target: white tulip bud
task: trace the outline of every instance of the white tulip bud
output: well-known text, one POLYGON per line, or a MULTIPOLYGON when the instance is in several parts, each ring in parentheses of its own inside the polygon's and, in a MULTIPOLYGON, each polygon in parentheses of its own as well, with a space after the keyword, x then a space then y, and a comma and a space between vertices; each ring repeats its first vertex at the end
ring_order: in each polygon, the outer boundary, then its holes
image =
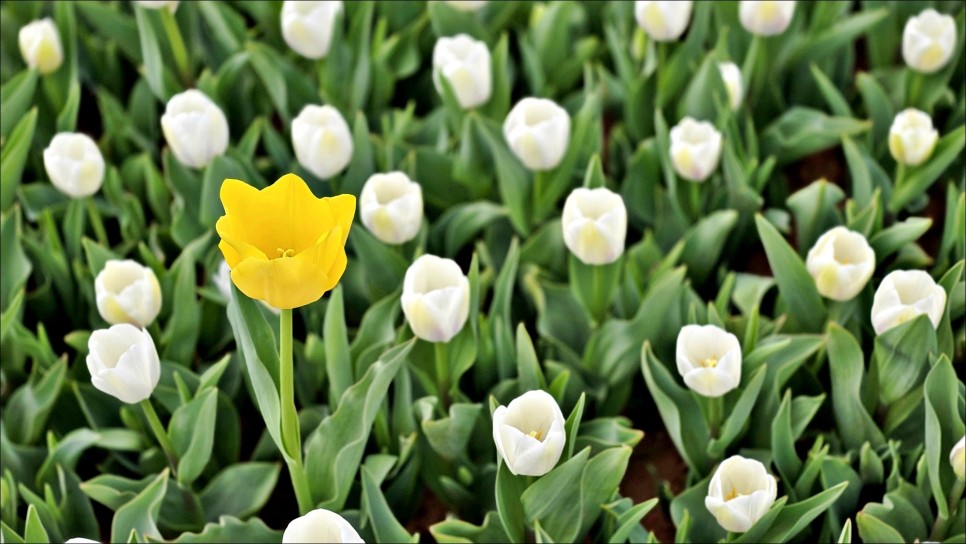
POLYGON ((966 479, 966 436, 963 436, 953 447, 950 452, 949 460, 955 474, 961 480, 966 479))
POLYGON ((936 283, 928 273, 920 270, 903 271, 898 270, 890 273, 881 282, 874 296, 871 312, 872 325, 877 335, 881 334, 890 329, 924 314, 928 316, 934 327, 937 328, 944 312, 946 300, 946 291, 936 283))
POLYGON ((109 260, 95 279, 96 302, 100 314, 105 321, 112 324, 128 323, 140 327, 146 327, 152 323, 159 313, 162 305, 160 285, 154 273, 151 269, 132 260, 109 260))
POLYGON ((160 9, 167 8, 172 14, 176 11, 181 0, 136 0, 136 3, 140 6, 147 9, 160 9))
POLYGON ((454 8, 461 11, 468 12, 478 11, 487 4, 487 0, 445 0, 445 3, 454 8))
POLYGON ((291 130, 293 147, 299 163, 319 178, 326 179, 333 177, 347 167, 353 154, 353 144, 352 135, 347 123, 337 109, 329 105, 320 106, 314 105, 306 105, 292 123, 291 130))
POLYGON ((101 544, 97 541, 81 537, 75 537, 65 541, 65 544, 101 544))
POLYGON ((319 508, 312 511, 290 522, 282 535, 282 544, 297 543, 365 543, 354 528, 341 516, 328 510, 319 508))
POLYGON ((609 264, 615 261, 623 254, 627 225, 627 211, 621 196, 605 188, 590 189, 577 187, 567 198, 562 212, 562 225, 564 241, 569 250, 583 263, 591 265, 609 264))
POLYGON ((542 390, 533 390, 527 392, 510 402, 508 406, 499 406, 492 415, 494 441, 499 455, 514 475, 541 476, 552 470, 561 456, 566 441, 564 417, 554 397, 542 390))
POLYGON ((783 33, 789 25, 793 17, 796 2, 787 0, 741 0, 739 10, 739 16, 741 24, 747 31, 760 36, 771 36, 783 33))
POLYGON ((635 17, 640 28, 654 41, 663 42, 678 40, 688 26, 692 12, 693 2, 689 0, 685 1, 661 1, 637 0, 635 4, 635 17))
POLYGON ((921 164, 931 157, 939 138, 938 130, 934 129, 932 120, 928 114, 913 108, 908 108, 896 115, 890 128, 888 143, 890 152, 895 160, 899 163, 914 166, 921 164))
POLYGON ((741 379, 742 356, 741 347, 736 336, 714 325, 685 325, 679 332, 676 345, 676 360, 678 372, 683 378, 687 386, 704 397, 719 397, 739 386, 741 379))
POLYGON ((744 86, 740 69, 734 62, 722 62, 718 64, 718 68, 725 86, 728 95, 729 105, 732 111, 736 111, 740 108, 744 95, 744 86))
POLYGON ((64 194, 76 198, 90 196, 97 192, 103 183, 105 164, 103 157, 96 143, 88 135, 77 133, 58 133, 44 151, 43 156, 45 169, 55 187, 64 194))
POLYGON ((403 172, 393 172, 384 174, 374 174, 368 179, 361 192, 359 203, 361 219, 366 228, 385 244, 402 244, 414 238, 418 233, 422 223, 423 213, 422 191, 420 185, 412 180, 403 172))
POLYGON ((485 43, 474 39, 466 34, 460 34, 454 37, 442 37, 437 40, 433 53, 433 81, 438 92, 442 95, 443 88, 439 77, 444 77, 448 82, 462 108, 468 109, 481 105, 488 101, 491 95, 491 55, 485 43))
POLYGON ((952 16, 939 13, 932 8, 928 8, 908 20, 903 30, 902 54, 907 65, 916 71, 929 74, 937 71, 944 67, 951 59, 956 48, 957 34, 955 22, 952 16))
POLYGON ((721 527, 730 532, 747 532, 771 507, 777 498, 777 484, 775 479, 761 462, 736 455, 721 462, 714 474, 709 485, 708 495, 705 499, 705 506, 715 518, 721 527))
POLYGON ((404 278, 402 301, 403 312, 415 336, 430 342, 447 342, 459 333, 468 318, 470 291, 469 281, 455 261, 430 255, 422 255, 408 269, 404 278))
POLYGON ((722 136, 711 123, 704 121, 697 121, 690 117, 686 117, 670 130, 670 154, 675 171, 682 177, 690 181, 699 182, 706 180, 717 168, 719 162, 722 146, 722 136))
POLYGON ((528 169, 536 171, 553 170, 561 161, 569 144, 571 120, 569 114, 552 100, 528 97, 519 101, 508 114, 503 127, 504 136, 513 152, 528 169))
POLYGON ((47 74, 55 71, 61 66, 63 59, 63 51, 58 31, 52 19, 46 18, 39 20, 35 20, 21 28, 18 37, 20 50, 24 61, 29 68, 38 70, 42 74, 47 74))
POLYGON ((839 301, 851 300, 862 290, 873 274, 875 267, 875 254, 864 236, 839 225, 821 235, 807 254, 806 267, 816 283, 817 290, 825 297, 839 301))
POLYGON ((86 361, 94 386, 101 391, 111 395, 126 403, 133 404, 149 399, 160 378, 160 360, 151 335, 146 331, 129 324, 123 323, 114 325, 107 329, 95 330, 88 340, 88 354, 86 361))
POLYGON ((341 0, 327 1, 297 1, 285 0, 283 4, 281 14, 281 26, 283 38, 288 46, 301 56, 311 59, 319 59, 325 57, 330 50, 334 28, 338 13, 342 11, 343 7, 341 0))
POLYGON ((193 168, 202 168, 208 165, 214 157, 224 154, 227 148, 229 139, 229 127, 224 113, 208 96, 196 89, 190 89, 171 97, 161 118, 162 130, 168 145, 179 162, 193 168))

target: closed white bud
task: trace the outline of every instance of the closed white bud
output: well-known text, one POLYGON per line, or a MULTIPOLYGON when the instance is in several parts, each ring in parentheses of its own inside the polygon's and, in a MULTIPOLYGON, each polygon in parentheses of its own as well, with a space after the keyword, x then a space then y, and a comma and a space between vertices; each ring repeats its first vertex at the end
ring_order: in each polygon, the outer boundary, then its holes
POLYGON ((821 235, 807 254, 806 267, 816 283, 817 289, 822 296, 839 301, 845 301, 854 298, 865 286, 875 270, 875 254, 864 236, 839 225, 821 235))
POLYGON ((96 303, 100 314, 105 321, 112 324, 128 323, 140 327, 146 327, 152 323, 160 312, 162 302, 160 286, 156 276, 151 269, 132 260, 109 260, 95 279, 96 303))
POLYGON ((676 345, 676 362, 678 371, 689 388, 705 397, 719 397, 739 386, 741 379, 742 356, 741 347, 736 336, 714 325, 685 325, 679 332, 676 345))
POLYGON ((167 144, 178 161, 184 165, 194 168, 202 168, 208 165, 214 157, 224 154, 227 148, 229 139, 229 127, 224 113, 209 97, 199 90, 191 89, 171 97, 161 118, 161 125, 167 144))
POLYGON ((635 6, 635 17, 640 28, 653 40, 660 42, 673 41, 679 39, 686 29, 690 20, 693 5, 693 1, 661 1, 637 0, 635 6))
POLYGON ((157 384, 160 376, 160 360, 153 340, 147 331, 129 324, 115 324, 109 328, 94 331, 89 338, 86 362, 94 386, 101 391, 111 395, 126 403, 133 404, 149 398, 157 384))
POLYGON ((341 0, 323 1, 296 1, 286 0, 283 4, 281 14, 281 26, 283 38, 288 46, 301 56, 311 59, 319 59, 325 57, 330 49, 337 15, 343 8, 341 0))
POLYGON ((560 458, 566 441, 564 417, 554 397, 541 389, 527 392, 510 402, 508 406, 499 406, 492 415, 494 441, 499 455, 512 473, 516 475, 541 476, 552 470, 560 458))
POLYGON ((921 164, 930 158, 935 148, 939 138, 938 132, 933 126, 932 120, 928 114, 913 108, 908 108, 897 114, 890 128, 888 143, 890 152, 895 160, 899 163, 914 166, 921 164))
POLYGON ((571 120, 569 114, 552 100, 528 97, 519 101, 508 114, 503 127, 504 136, 512 151, 529 170, 542 171, 553 169, 561 162, 569 143, 571 120))
POLYGON ((959 440, 950 451, 949 460, 954 472, 959 479, 966 479, 966 436, 965 436, 959 440))
POLYGON ((747 31, 760 36, 771 36, 783 33, 789 25, 793 17, 796 2, 788 0, 741 0, 739 10, 739 16, 741 24, 747 31))
POLYGON ((723 461, 716 470, 709 485, 708 494, 705 500, 705 506, 715 518, 721 527, 730 532, 746 532, 760 519, 764 516, 774 503, 777 496, 777 484, 775 479, 761 462, 736 455, 723 461))
POLYGON ((955 22, 952 16, 939 13, 932 8, 928 8, 908 20, 903 30, 902 52, 904 60, 909 67, 919 72, 926 73, 933 73, 941 69, 950 61, 956 48, 957 34, 955 22))
POLYGON ((353 140, 348 124, 336 108, 329 105, 306 105, 291 124, 292 143, 298 162, 318 178, 327 179, 337 174, 347 167, 353 154, 353 140))
POLYGON ((442 95, 443 89, 440 77, 445 78, 463 109, 473 108, 487 102, 491 95, 491 55, 485 43, 474 39, 466 34, 460 34, 454 37, 442 37, 437 40, 433 53, 433 80, 437 90, 442 95))
POLYGON ((430 342, 447 342, 460 332, 468 318, 470 291, 469 281, 455 261, 427 254, 420 257, 408 268, 404 278, 402 298, 402 308, 406 318, 415 336, 430 342))
POLYGON ((736 111, 740 108, 744 95, 744 86, 740 69, 734 62, 722 62, 718 64, 718 68, 725 86, 728 95, 729 105, 732 111, 736 111))
POLYGON ((598 265, 611 263, 617 260, 623 253, 627 227, 627 214, 625 205, 621 196, 605 188, 590 189, 578 188, 571 192, 564 205, 562 216, 562 227, 565 244, 574 255, 585 264, 598 265))
POLYGON ((872 324, 877 336, 890 329, 924 314, 928 316, 934 327, 937 329, 944 311, 946 300, 946 293, 942 286, 938 285, 928 273, 920 270, 902 271, 898 270, 890 273, 883 279, 875 293, 871 313, 872 324))
POLYGON ((143 8, 152 9, 159 9, 166 8, 173 14, 176 10, 181 0, 136 0, 136 3, 143 8))
POLYGON ((76 198, 90 196, 97 192, 102 185, 105 171, 105 162, 97 144, 88 135, 77 133, 58 133, 44 151, 43 156, 45 169, 55 187, 64 194, 76 198))
POLYGON ((461 11, 468 12, 478 11, 487 4, 487 0, 445 0, 445 3, 454 8, 461 11))
POLYGON ((290 522, 282 535, 282 544, 297 543, 364 543, 354 528, 341 516, 328 510, 319 508, 312 511, 290 522))
POLYGON ((58 31, 52 19, 45 18, 40 20, 35 20, 21 28, 18 37, 20 50, 24 61, 29 68, 38 70, 42 74, 47 74, 57 70, 63 62, 63 51, 58 31))
POLYGON ((65 541, 65 544, 99 544, 98 541, 85 538, 81 537, 75 537, 65 541))
POLYGON ((363 224, 381 241, 388 244, 402 244, 414 238, 418 233, 422 223, 423 213, 422 191, 419 184, 411 180, 405 173, 399 171, 382 174, 373 174, 367 181, 362 190, 359 201, 360 213, 363 224))
POLYGON ((717 168, 719 162, 722 146, 722 136, 711 123, 704 121, 697 121, 690 117, 686 117, 670 130, 670 153, 673 167, 680 176, 690 181, 699 182, 706 180, 717 168))

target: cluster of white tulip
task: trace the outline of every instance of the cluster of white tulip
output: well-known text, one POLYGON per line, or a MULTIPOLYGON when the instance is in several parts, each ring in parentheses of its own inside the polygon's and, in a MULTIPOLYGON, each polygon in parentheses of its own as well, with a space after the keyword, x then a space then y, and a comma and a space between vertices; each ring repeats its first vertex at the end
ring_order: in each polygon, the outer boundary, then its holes
POLYGON ((85 134, 64 132, 56 134, 43 153, 45 171, 53 184, 59 191, 73 198, 80 198, 92 195, 100 189, 104 180, 105 163, 102 155, 95 141, 85 134))
POLYGON ((510 402, 508 406, 499 406, 492 414, 492 429, 493 437, 499 456, 514 475, 541 476, 551 471, 560 458, 566 441, 565 420, 557 402, 549 393, 541 390, 535 390, 527 392, 510 402))
POLYGON ((934 328, 938 327, 943 315, 947 296, 943 287, 937 284, 927 272, 919 270, 899 270, 889 273, 881 282, 874 296, 871 312, 871 321, 877 336, 894 327, 911 320, 923 314, 927 315, 934 328))
POLYGON ((739 455, 735 455, 721 462, 711 479, 704 505, 715 518, 721 527, 730 532, 746 532, 760 519, 764 516, 774 503, 777 496, 777 482, 762 463, 754 459, 745 458, 739 455))
POLYGON ((739 4, 739 18, 742 25, 748 32, 760 36, 773 36, 783 33, 788 27, 794 15, 796 2, 792 0, 742 0, 739 4))
POLYGON ((934 129, 932 120, 928 114, 913 108, 909 108, 896 115, 889 131, 888 144, 891 155, 898 163, 911 166, 920 165, 931 157, 939 138, 938 130, 934 129))
POLYGON ((562 225, 564 241, 568 249, 583 263, 593 265, 609 264, 615 261, 623 254, 627 227, 627 211, 621 196, 605 188, 590 189, 576 188, 566 199, 562 215, 562 225))
POLYGON ((845 301, 854 298, 864 287, 871 278, 875 268, 875 254, 865 237, 861 234, 840 226, 829 230, 819 237, 807 254, 806 267, 816 283, 817 289, 822 296, 839 301, 845 301))
POLYGON ((227 120, 223 112, 207 95, 196 89, 190 89, 171 97, 160 120, 163 133, 170 149, 179 162, 192 168, 204 168, 217 156, 224 154, 228 146, 229 130, 227 120))
POLYGON ((327 55, 331 46, 333 34, 338 14, 344 10, 341 0, 323 1, 288 1, 283 2, 281 14, 281 28, 283 37, 287 45, 301 56, 311 59, 320 59, 327 55))
POLYGON ((337 513, 324 509, 319 508, 311 511, 304 515, 291 521, 286 528, 282 537, 282 544, 307 543, 339 543, 344 544, 365 543, 350 523, 337 513))
POLYGON ((722 149, 722 135, 712 124, 706 121, 698 121, 690 117, 686 117, 670 130, 670 155, 673 167, 682 178, 694 182, 703 182, 717 169, 722 149))
POLYGON ((143 8, 152 9, 167 9, 174 14, 181 0, 136 0, 136 3, 143 8))
POLYGON ((685 325, 679 332, 676 343, 676 362, 678 371, 687 386, 700 395, 712 398, 719 397, 738 387, 741 381, 742 361, 741 346, 736 336, 714 325, 685 325))
MULTIPOLYGON (((693 1, 660 1, 636 0, 635 16, 639 26, 652 40, 660 42, 674 41, 680 39, 689 24, 693 8, 693 1)), ((759 0, 742 0, 739 6, 739 18, 742 25, 748 32, 761 36, 771 36, 783 33, 789 25, 795 10, 795 1, 759 0)))
POLYGON ((469 281, 455 261, 431 255, 423 255, 412 263, 405 274, 401 302, 404 314, 413 332, 417 337, 430 342, 448 342, 459 333, 468 319, 470 292, 469 281))
POLYGON ((952 16, 939 13, 932 8, 928 8, 908 20, 904 28, 902 43, 902 54, 907 65, 915 71, 928 74, 936 72, 948 64, 955 52, 957 37, 956 25, 952 16))
POLYGON ((949 462, 956 476, 961 480, 966 479, 966 436, 963 436, 951 449, 949 456, 949 462))
POLYGON ((526 97, 516 103, 507 116, 503 126, 504 136, 511 150, 523 164, 527 168, 533 171, 544 171, 553 169, 561 163, 569 144, 571 120, 567 111, 551 100, 531 97, 526 97))
POLYGON ((18 37, 19 46, 23 59, 29 68, 38 70, 40 74, 48 74, 57 70, 63 62, 63 50, 58 30, 53 21, 49 18, 34 21, 22 27, 19 32, 18 37))
POLYGON ((359 205, 361 219, 366 228, 381 241, 388 244, 401 244, 412 240, 418 233, 422 223, 423 211, 422 191, 420 185, 408 177, 405 173, 399 171, 382 174, 374 174, 367 180, 360 194, 359 205))
POLYGON ((292 144, 299 163, 317 177, 324 179, 331 178, 347 167, 351 159, 353 151, 353 143, 350 129, 346 121, 337 109, 330 105, 306 105, 292 122, 291 129, 292 144))
POLYGON ((462 109, 470 109, 485 103, 490 99, 492 89, 491 54, 485 43, 464 34, 459 34, 453 37, 442 37, 437 40, 433 52, 433 81, 438 92, 443 95, 442 78, 447 81, 462 109))

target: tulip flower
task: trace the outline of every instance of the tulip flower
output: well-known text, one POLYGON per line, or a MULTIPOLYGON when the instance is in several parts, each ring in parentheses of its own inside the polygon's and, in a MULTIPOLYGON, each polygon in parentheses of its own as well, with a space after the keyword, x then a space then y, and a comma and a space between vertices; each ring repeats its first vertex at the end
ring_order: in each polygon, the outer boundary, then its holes
POLYGON ((99 544, 98 541, 85 538, 81 537, 75 537, 65 541, 65 544, 99 544))
POLYGON ((909 67, 919 72, 928 74, 936 72, 942 68, 950 61, 956 48, 957 34, 955 22, 952 16, 939 13, 932 8, 928 8, 908 20, 903 30, 902 52, 904 60, 909 67))
POLYGON ((487 0, 445 0, 445 3, 454 8, 461 11, 468 12, 478 11, 487 4, 487 0))
POLYGON ((890 152, 897 163, 913 166, 921 164, 931 157, 939 138, 938 130, 934 129, 932 120, 928 114, 913 108, 908 108, 896 115, 890 128, 888 143, 890 152))
POLYGON ((679 332, 676 345, 676 361, 678 371, 683 378, 687 386, 702 396, 714 398, 719 397, 736 388, 740 384, 742 361, 741 347, 736 336, 714 325, 686 325, 679 332))
POLYGON ((100 189, 104 179, 105 163, 97 144, 88 135, 77 133, 57 133, 43 153, 44 167, 54 186, 63 193, 74 198, 79 198, 92 195, 100 189))
POLYGON ((147 331, 126 323, 114 325, 109 328, 94 331, 89 338, 86 362, 94 386, 101 391, 111 395, 126 403, 133 404, 138 403, 150 397, 159 380, 160 374, 160 360, 152 338, 147 331))
POLYGON ((966 479, 966 436, 965 436, 959 440, 950 451, 949 460, 955 474, 961 480, 966 479))
POLYGON ((193 168, 202 168, 208 165, 214 157, 224 154, 228 146, 229 130, 227 120, 223 112, 207 95, 196 89, 190 89, 171 97, 161 118, 162 130, 168 145, 179 162, 193 168))
POLYGON ((730 532, 746 532, 760 519, 764 516, 777 499, 777 484, 775 479, 761 462, 736 455, 721 462, 711 479, 705 503, 706 507, 715 518, 721 527, 730 532))
POLYGON ((353 152, 353 141, 349 126, 338 110, 331 106, 306 105, 293 121, 291 126, 292 142, 299 163, 317 177, 327 179, 341 172, 350 162, 353 152))
POLYGON ((176 10, 181 0, 136 0, 136 3, 140 6, 147 9, 161 9, 166 8, 173 14, 176 10))
POLYGON ((654 41, 663 42, 678 40, 687 28, 692 12, 693 2, 689 0, 685 1, 659 1, 637 0, 635 4, 635 17, 640 28, 654 41))
POLYGON ((605 188, 590 189, 577 187, 567 198, 563 209, 562 220, 563 235, 566 246, 581 262, 591 265, 609 264, 615 261, 623 254, 627 225, 627 211, 621 196, 605 188))
POLYGON ((112 324, 128 323, 142 328, 152 324, 160 311, 162 304, 162 297, 159 282, 153 270, 132 260, 109 260, 95 278, 95 292, 98 311, 104 320, 112 324))
POLYGON ((443 88, 440 80, 441 76, 447 80, 462 108, 469 109, 486 103, 491 95, 491 55, 485 43, 474 39, 466 34, 460 34, 454 37, 443 37, 438 39, 433 50, 433 81, 438 92, 443 95, 443 88))
POLYGON ((512 151, 528 169, 535 171, 543 171, 555 168, 561 161, 568 147, 571 121, 569 114, 552 100, 528 97, 519 101, 508 114, 503 127, 504 136, 512 151))
POLYGON ((290 522, 283 533, 282 544, 295 543, 360 543, 364 542, 353 527, 341 516, 331 511, 319 508, 311 511, 304 515, 290 522))
POLYGON ((294 174, 287 174, 267 188, 259 190, 237 179, 225 179, 219 192, 226 212, 216 223, 216 230, 221 238, 219 246, 231 270, 231 280, 246 295, 280 309, 290 309, 311 303, 336 286, 345 269, 347 262, 344 246, 351 226, 355 208, 355 198, 351 195, 340 195, 329 198, 316 198, 303 180, 294 174))
POLYGON ((401 244, 413 239, 418 233, 422 223, 423 213, 422 191, 420 185, 401 172, 393 172, 384 174, 373 174, 364 185, 360 197, 360 214, 363 224, 380 240, 388 244, 401 244))
POLYGON ((875 253, 863 235, 840 226, 829 230, 819 237, 807 254, 806 267, 815 281, 820 294, 833 300, 844 301, 852 299, 862 290, 873 274, 875 267, 875 253))
POLYGON ((946 299, 946 291, 936 283, 928 273, 919 270, 905 271, 898 270, 890 273, 881 282, 874 296, 871 314, 872 325, 877 335, 881 334, 890 329, 924 314, 928 316, 934 327, 938 327, 944 311, 946 299))
POLYGON ((690 181, 699 182, 706 180, 717 168, 720 157, 722 145, 722 136, 711 123, 704 121, 697 121, 690 117, 686 117, 670 130, 670 155, 674 169, 680 176, 690 181))
POLYGON ((293 1, 287 0, 283 2, 281 14, 281 28, 283 37, 287 45, 301 56, 311 59, 319 59, 325 57, 330 50, 337 14, 344 9, 341 0, 327 1, 293 1))
POLYGON ((744 86, 740 69, 734 62, 722 62, 718 64, 718 68, 725 86, 728 95, 729 105, 732 111, 736 111, 740 108, 744 95, 744 86))
POLYGON ((468 318, 470 291, 469 281, 455 261, 430 255, 422 255, 408 269, 404 278, 402 298, 402 307, 406 318, 415 336, 430 342, 447 342, 460 332, 468 318))
POLYGON ((46 18, 33 21, 20 28, 18 38, 20 51, 25 63, 29 68, 38 70, 40 74, 47 74, 56 71, 61 65, 63 61, 63 51, 58 31, 52 19, 46 18))
MULTIPOLYGON (((226 301, 230 301, 233 296, 231 274, 231 269, 225 260, 221 260, 217 272, 211 276, 217 290, 226 301)), ((280 310, 266 303, 264 300, 257 301, 274 314, 278 315, 280 310)))
POLYGON ((787 0, 741 0, 739 10, 739 16, 742 26, 750 33, 761 36, 771 36, 783 33, 789 25, 794 14, 796 2, 787 0))
POLYGON ((492 413, 493 437, 498 453, 510 471, 515 475, 542 476, 554 468, 562 453, 566 440, 564 427, 565 419, 554 397, 544 391, 534 390, 527 392, 510 402, 508 406, 500 406, 492 413))

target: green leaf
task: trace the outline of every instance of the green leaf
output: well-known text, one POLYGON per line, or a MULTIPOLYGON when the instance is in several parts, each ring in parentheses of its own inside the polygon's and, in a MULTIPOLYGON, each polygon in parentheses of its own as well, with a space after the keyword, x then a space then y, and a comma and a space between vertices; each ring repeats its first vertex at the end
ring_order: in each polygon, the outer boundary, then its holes
POLYGON ((855 135, 870 129, 872 125, 870 121, 863 121, 848 117, 831 117, 820 111, 799 106, 793 106, 779 118, 766 127, 761 133, 762 156, 775 155, 779 165, 799 159, 835 145, 840 141, 843 134, 855 135))
MULTIPOLYGON (((832 114, 841 117, 855 117, 845 98, 835 85, 815 63, 811 63, 809 66, 810 71, 832 114)), ((849 137, 846 135, 843 140, 849 137)))
POLYGON ((31 379, 13 392, 7 400, 3 412, 3 418, 6 434, 15 444, 33 444, 43 433, 50 415, 60 394, 67 372, 67 359, 65 355, 46 371, 39 363, 34 365, 31 372, 31 379))
POLYGON ((255 462, 244 462, 230 466, 218 473, 200 494, 200 500, 204 510, 206 520, 213 523, 226 516, 245 518, 256 513, 266 504, 275 488, 280 471, 279 463, 255 462))
POLYGON ((966 145, 966 126, 960 125, 959 127, 941 138, 935 148, 931 157, 921 165, 910 168, 902 179, 897 180, 897 185, 889 201, 888 210, 895 214, 921 195, 925 194, 929 187, 958 159, 962 157, 963 150, 966 145))
POLYGON ((609 507, 612 505, 605 505, 603 508, 616 517, 616 527, 614 531, 610 536, 608 540, 609 544, 619 544, 627 541, 633 531, 641 527, 640 522, 658 503, 658 499, 656 497, 641 503, 632 506, 623 512, 618 514, 609 507))
POLYGON ((896 223, 890 227, 879 232, 869 239, 869 244, 875 252, 876 262, 880 263, 904 246, 920 238, 932 225, 932 220, 928 218, 916 217, 911 217, 896 223))
POLYGON ((956 477, 949 462, 948 456, 953 446, 964 434, 964 425, 959 397, 959 388, 956 373, 948 358, 942 355, 926 376, 924 387, 925 405, 925 456, 929 485, 939 510, 939 517, 948 519, 950 515, 947 498, 949 490, 956 477))
POLYGON ((823 178, 816 181, 791 195, 786 202, 795 217, 798 250, 800 255, 805 255, 822 233, 835 226, 840 222, 838 216, 837 206, 845 197, 844 192, 836 185, 830 183, 823 178))
MULTIPOLYGON (((24 287, 30 275, 33 266, 21 246, 21 241, 23 237, 20 207, 16 208, 0 216, 0 260, 3 264, 0 274, 0 308, 6 311, 11 304, 11 298, 24 287)), ((10 323, 5 322, 4 328, 8 327, 10 323)))
POLYGON ((5 139, 0 154, 0 211, 6 211, 12 204, 16 190, 20 183, 22 174, 28 158, 28 154, 32 146, 37 120, 37 108, 33 107, 26 115, 22 117, 13 129, 9 137, 5 139))
POLYGON ((799 323, 805 331, 815 332, 821 330, 825 322, 826 310, 812 278, 801 259, 776 230, 762 215, 756 215, 755 219, 759 235, 764 246, 772 272, 775 276, 779 289, 789 308, 795 310, 788 318, 799 323))
POLYGON ((195 399, 175 410, 170 421, 168 434, 179 457, 177 473, 177 479, 180 485, 188 486, 201 475, 211 456, 214 439, 216 416, 217 389, 209 388, 198 395, 195 399))
POLYGON ((448 417, 435 420, 428 420, 422 421, 421 426, 427 440, 432 448, 445 460, 452 461, 462 458, 467 454, 467 447, 474 427, 482 409, 482 404, 455 403, 449 407, 448 417))
POLYGON ((155 96, 162 102, 166 102, 173 94, 166 84, 164 69, 159 37, 155 32, 155 28, 150 18, 153 14, 149 9, 139 6, 135 6, 135 15, 140 43, 140 48, 144 63, 144 76, 155 96))
POLYGON ((689 229, 684 239, 685 243, 681 257, 683 262, 687 265, 689 275, 696 285, 701 285, 707 277, 716 271, 716 265, 737 222, 739 215, 737 211, 728 209, 714 212, 704 217, 697 223, 689 229))
POLYGON ((517 370, 521 394, 531 390, 545 390, 547 387, 547 383, 543 373, 534 347, 531 338, 527 332, 525 324, 521 322, 517 327, 516 336, 516 350, 517 370))
POLYGON ((34 543, 41 543, 45 544, 49 542, 48 535, 41 522, 36 508, 32 504, 28 507, 25 524, 24 541, 34 543))
POLYGON ((880 400, 890 406, 911 390, 919 387, 928 368, 928 355, 937 351, 937 339, 935 330, 928 316, 922 313, 913 320, 892 328, 876 336, 873 356, 877 364, 880 400))
POLYGON ((117 542, 125 539, 135 530, 140 535, 161 538, 157 525, 158 516, 167 487, 169 474, 169 469, 166 468, 145 488, 132 499, 117 510, 114 516, 111 529, 111 542, 117 542))
POLYGON ((503 527, 511 542, 521 542, 525 541, 526 522, 521 501, 522 496, 527 488, 526 477, 513 475, 502 459, 499 463, 495 486, 496 504, 498 513, 503 527))
POLYGON ((291 116, 288 108, 286 79, 280 67, 282 61, 275 50, 259 42, 251 41, 246 44, 246 50, 249 54, 250 63, 272 101, 276 111, 282 118, 287 126, 290 122, 291 116))
POLYGON ((352 359, 350 351, 344 314, 343 291, 340 285, 330 293, 323 324, 323 339, 324 343, 326 372, 329 382, 329 389, 328 402, 331 409, 335 409, 339 400, 343 394, 353 383, 352 359))
POLYGON ((430 526, 429 531, 439 544, 470 544, 474 542, 510 542, 500 523, 498 513, 491 511, 486 513, 482 525, 477 526, 457 518, 450 518, 430 526))
POLYGON ((0 107, 4 113, 0 121, 0 135, 5 141, 16 121, 20 120, 33 102, 34 95, 38 78, 38 71, 34 69, 24 69, 4 84, 0 90, 0 107))
POLYGON ((379 486, 374 479, 367 467, 363 466, 361 472, 363 503, 368 505, 368 516, 378 542, 419 542, 418 533, 411 536, 397 520, 379 486))
POLYGON ((812 523, 812 521, 828 509, 843 492, 849 483, 843 482, 833 487, 825 490, 805 500, 793 504, 789 504, 784 507, 768 530, 761 538, 760 542, 785 542, 793 538, 812 523))
POLYGON ((853 336, 845 329, 833 323, 828 328, 828 354, 831 379, 833 412, 842 440, 849 449, 858 450, 867 441, 874 447, 879 447, 885 443, 882 433, 862 403, 862 389, 864 381, 864 357, 860 346, 853 336))
POLYGON ((718 437, 712 438, 707 447, 708 455, 713 458, 718 459, 722 458, 725 452, 738 436, 747 423, 751 412, 757 401, 766 373, 767 367, 763 366, 753 372, 750 378, 747 378, 740 396, 723 423, 718 437))
POLYGON ((856 522, 860 537, 863 542, 891 542, 898 543, 905 542, 903 536, 890 525, 870 514, 863 512, 856 513, 856 522))
POLYGON ((242 521, 232 516, 222 516, 217 523, 210 523, 206 525, 201 533, 183 533, 171 542, 178 544, 205 544, 219 542, 248 543, 281 542, 282 532, 271 529, 261 520, 257 518, 253 518, 247 521, 242 521))
POLYGON ((597 265, 584 264, 571 252, 568 256, 569 264, 569 284, 574 295, 595 323, 604 323, 615 292, 620 283, 620 279, 623 261, 620 257, 612 263, 597 265))
POLYGON ((194 251, 204 247, 207 243, 210 232, 187 246, 168 272, 168 277, 173 278, 173 287, 169 300, 165 301, 172 309, 160 343, 165 346, 161 358, 187 365, 192 361, 201 331, 201 309, 197 301, 196 287, 197 283, 194 251))

